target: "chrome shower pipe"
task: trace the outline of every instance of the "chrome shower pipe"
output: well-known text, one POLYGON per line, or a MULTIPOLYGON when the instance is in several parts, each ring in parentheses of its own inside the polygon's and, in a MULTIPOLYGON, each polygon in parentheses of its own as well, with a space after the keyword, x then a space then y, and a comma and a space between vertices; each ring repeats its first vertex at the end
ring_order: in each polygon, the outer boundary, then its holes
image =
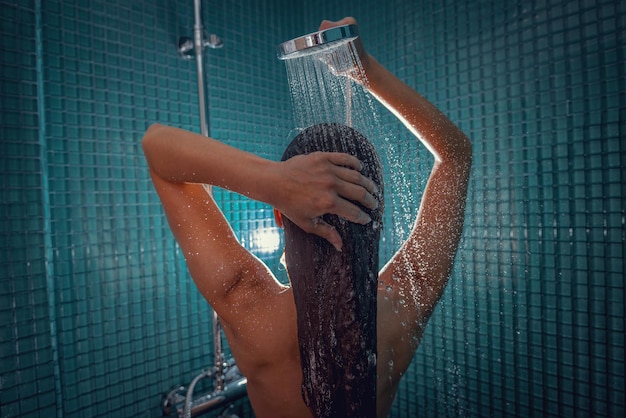
POLYGON ((239 379, 224 385, 223 390, 216 391, 203 396, 195 400, 191 405, 190 412, 192 418, 215 410, 221 407, 225 407, 237 400, 246 396, 247 394, 247 380, 244 376, 239 379))
POLYGON ((201 133, 205 136, 209 136, 207 116, 206 113, 205 92, 204 79, 203 56, 203 35, 204 31, 202 22, 201 11, 201 0, 194 0, 194 15, 195 19, 194 28, 194 44, 197 68, 198 88, 200 113, 201 133))
MULTIPOLYGON (((209 137, 209 128, 207 118, 205 95, 203 56, 203 49, 205 45, 204 38, 204 30, 202 22, 201 7, 201 0, 194 0, 194 16, 195 20, 194 27, 194 44, 197 68, 198 88, 200 113, 201 133, 205 136, 209 137)), ((212 321, 213 325, 214 354, 215 380, 216 390, 223 390, 224 386, 224 370, 221 335, 221 328, 218 317, 214 309, 212 321)))

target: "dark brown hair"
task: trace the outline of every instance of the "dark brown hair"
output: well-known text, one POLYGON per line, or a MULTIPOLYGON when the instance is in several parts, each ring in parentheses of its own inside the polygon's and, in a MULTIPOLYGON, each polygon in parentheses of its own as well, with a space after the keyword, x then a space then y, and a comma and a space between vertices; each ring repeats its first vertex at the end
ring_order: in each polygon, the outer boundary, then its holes
POLYGON ((348 153, 357 157, 364 165, 362 173, 374 181, 379 189, 379 207, 373 211, 360 206, 373 220, 365 225, 356 224, 334 215, 324 215, 323 220, 337 229, 343 241, 342 252, 338 251, 324 239, 305 232, 287 219, 284 220, 285 236, 285 259, 294 294, 297 312, 299 346, 303 373, 302 391, 304 399, 315 417, 374 417, 376 413, 376 302, 378 274, 379 240, 382 223, 383 199, 381 166, 373 145, 359 132, 347 126, 336 124, 319 124, 303 130, 289 145, 281 159, 286 160, 296 155, 325 151, 348 153))

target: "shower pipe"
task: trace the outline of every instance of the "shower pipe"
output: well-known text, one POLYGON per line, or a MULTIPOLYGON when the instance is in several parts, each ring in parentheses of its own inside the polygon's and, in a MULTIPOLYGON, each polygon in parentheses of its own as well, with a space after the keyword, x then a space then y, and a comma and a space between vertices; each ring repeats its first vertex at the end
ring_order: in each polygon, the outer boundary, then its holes
MULTIPOLYGON (((205 37, 201 14, 201 0, 194 0, 194 23, 193 38, 185 37, 180 37, 178 43, 179 54, 185 59, 196 59, 199 107, 200 113, 200 129, 203 136, 209 136, 209 128, 205 97, 204 70, 203 49, 207 46, 214 49, 221 48, 223 44, 220 38, 213 34, 209 35, 207 40, 205 37)), ((184 416, 191 416, 191 408, 194 388, 201 379, 214 376, 214 389, 213 394, 220 394, 225 392, 225 370, 226 366, 222 350, 221 327, 217 313, 213 309, 212 320, 214 355, 214 363, 213 368, 204 371, 194 378, 186 392, 186 398, 184 404, 184 416)), ((171 391, 165 402, 164 410, 170 407, 176 391, 171 391)), ((243 386, 245 393, 245 380, 243 386)), ((213 398, 211 403, 216 403, 213 398)))
MULTIPOLYGON (((203 64, 204 32, 201 14, 201 0, 194 0, 194 16, 195 20, 194 27, 194 45, 196 58, 200 114, 201 134, 208 137, 209 135, 205 98, 204 71, 203 64)), ((216 390, 223 390, 224 386, 223 381, 223 359, 221 339, 221 328, 217 314, 213 309, 212 321, 213 325, 214 355, 215 379, 216 390)))
POLYGON ((227 416, 226 412, 238 399, 243 398, 247 395, 247 379, 240 372, 233 358, 225 362, 224 385, 223 390, 211 390, 210 392, 201 394, 193 399, 195 387, 201 379, 213 376, 214 370, 212 369, 204 370, 194 378, 187 388, 183 386, 176 387, 166 394, 163 393, 161 407, 163 417, 182 418, 196 417, 222 408, 224 412, 220 417, 227 416))

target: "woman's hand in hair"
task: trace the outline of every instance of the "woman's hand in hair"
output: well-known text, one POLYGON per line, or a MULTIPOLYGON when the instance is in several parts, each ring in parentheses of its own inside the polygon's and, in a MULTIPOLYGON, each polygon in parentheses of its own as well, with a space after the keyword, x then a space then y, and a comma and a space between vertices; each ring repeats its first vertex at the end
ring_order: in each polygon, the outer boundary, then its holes
POLYGON ((342 241, 336 230, 321 219, 321 215, 332 214, 345 218, 352 223, 367 224, 372 220, 356 203, 373 210, 379 205, 374 196, 377 188, 372 181, 360 173, 362 165, 358 159, 348 154, 323 152, 316 152, 305 155, 298 155, 278 164, 277 176, 279 183, 272 185, 274 197, 271 203, 285 216, 306 232, 314 234, 326 239, 339 251, 342 247, 342 241))

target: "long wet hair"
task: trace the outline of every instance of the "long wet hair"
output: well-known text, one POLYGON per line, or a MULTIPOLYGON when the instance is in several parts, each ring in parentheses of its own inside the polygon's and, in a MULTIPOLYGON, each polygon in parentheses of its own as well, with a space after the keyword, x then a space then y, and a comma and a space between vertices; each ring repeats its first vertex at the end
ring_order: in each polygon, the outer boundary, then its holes
POLYGON ((379 191, 377 209, 371 210, 359 205, 373 220, 366 225, 355 224, 335 215, 324 215, 323 220, 334 227, 339 233, 343 242, 342 252, 338 251, 327 241, 315 235, 307 233, 288 220, 284 219, 286 264, 293 290, 297 313, 299 347, 303 374, 302 391, 304 400, 315 417, 374 417, 376 413, 376 305, 380 232, 382 227, 383 194, 381 165, 373 145, 361 134, 352 128, 338 124, 320 124, 305 129, 292 141, 283 155, 282 161, 294 156, 319 151, 343 152, 356 156, 364 165, 363 174, 375 182, 379 191))

